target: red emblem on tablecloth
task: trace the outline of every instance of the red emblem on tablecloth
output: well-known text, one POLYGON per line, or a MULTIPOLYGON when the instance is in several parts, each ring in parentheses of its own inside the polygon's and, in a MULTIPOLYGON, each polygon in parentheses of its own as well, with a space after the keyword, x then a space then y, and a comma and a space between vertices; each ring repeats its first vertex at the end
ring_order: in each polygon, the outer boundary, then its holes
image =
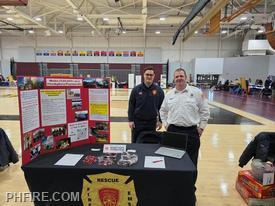
POLYGON ((98 191, 99 195, 99 197, 103 206, 117 206, 119 199, 119 190, 111 188, 103 188, 98 191))

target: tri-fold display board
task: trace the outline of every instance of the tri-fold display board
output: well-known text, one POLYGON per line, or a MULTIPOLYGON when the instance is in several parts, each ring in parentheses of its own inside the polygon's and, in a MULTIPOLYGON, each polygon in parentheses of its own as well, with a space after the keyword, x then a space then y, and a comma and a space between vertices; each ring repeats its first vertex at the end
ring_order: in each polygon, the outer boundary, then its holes
POLYGON ((17 77, 18 87, 18 91, 22 150, 22 165, 26 164, 41 154, 52 152, 86 144, 99 143, 110 143, 110 83, 109 79, 93 78, 42 77, 17 77))

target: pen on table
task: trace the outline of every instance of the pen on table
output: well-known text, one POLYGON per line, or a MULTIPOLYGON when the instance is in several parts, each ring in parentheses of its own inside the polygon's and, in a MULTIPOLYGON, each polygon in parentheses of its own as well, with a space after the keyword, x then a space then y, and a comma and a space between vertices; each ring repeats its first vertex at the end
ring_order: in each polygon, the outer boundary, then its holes
POLYGON ((162 160, 157 160, 153 161, 153 163, 156 163, 164 161, 162 160))

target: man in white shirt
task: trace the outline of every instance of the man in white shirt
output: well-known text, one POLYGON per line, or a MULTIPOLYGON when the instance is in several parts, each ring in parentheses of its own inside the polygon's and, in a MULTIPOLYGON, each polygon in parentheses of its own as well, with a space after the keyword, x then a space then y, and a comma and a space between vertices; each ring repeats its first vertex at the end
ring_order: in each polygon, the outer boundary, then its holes
MULTIPOLYGON (((175 88, 170 91, 166 94, 160 110, 160 115, 162 122, 165 127, 167 131, 180 133, 184 133, 188 135, 188 139, 187 146, 186 150, 194 164, 197 167, 198 154, 200 145, 200 136, 201 136, 210 116, 209 107, 207 101, 204 96, 201 90, 195 87, 187 85, 186 81, 187 79, 186 73, 184 69, 180 68, 175 70, 174 75, 175 88)), ((196 182, 197 174, 195 176, 194 183, 196 182)))

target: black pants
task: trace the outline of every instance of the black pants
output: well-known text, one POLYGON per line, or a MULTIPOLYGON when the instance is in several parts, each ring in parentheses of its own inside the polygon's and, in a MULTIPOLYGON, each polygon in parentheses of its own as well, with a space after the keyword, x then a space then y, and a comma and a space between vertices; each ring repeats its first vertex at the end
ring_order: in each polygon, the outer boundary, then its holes
MULTIPOLYGON (((167 131, 181 133, 187 134, 188 136, 187 146, 186 150, 195 166, 197 169, 198 156, 200 145, 200 139, 196 126, 192 127, 180 127, 173 125, 169 125, 167 131)), ((195 185, 197 178, 197 172, 196 170, 194 177, 194 185, 195 185)), ((195 189, 196 191, 196 188, 195 189)))
POLYGON ((132 143, 136 143, 138 135, 141 133, 139 132, 146 131, 156 131, 156 122, 157 122, 156 120, 144 121, 138 120, 134 120, 135 127, 132 131, 132 143))

